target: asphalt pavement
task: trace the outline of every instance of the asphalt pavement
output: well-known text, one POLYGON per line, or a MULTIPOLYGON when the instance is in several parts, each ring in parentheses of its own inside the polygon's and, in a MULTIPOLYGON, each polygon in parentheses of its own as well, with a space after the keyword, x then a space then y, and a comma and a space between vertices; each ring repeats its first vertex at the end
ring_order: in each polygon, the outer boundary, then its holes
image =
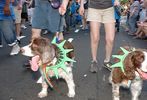
MULTIPOLYGON (((30 70, 24 68, 23 65, 26 60, 28 60, 28 57, 24 56, 20 53, 17 55, 13 56, 9 56, 9 54, 11 50, 12 49, 5 44, 3 48, 0 48, 0 100, 112 100, 112 91, 111 93, 112 88, 110 84, 108 82, 108 77, 110 73, 108 70, 103 67, 103 62, 105 54, 105 40, 104 38, 105 34, 103 26, 101 29, 101 34, 100 43, 98 51, 98 56, 99 68, 98 73, 90 73, 89 71, 91 59, 90 45, 90 41, 89 30, 84 31, 80 30, 79 32, 75 33, 73 29, 68 33, 70 34, 65 34, 65 39, 71 38, 75 39, 73 40, 74 50, 75 48, 76 63, 74 63, 73 72, 74 79, 76 86, 76 94, 74 98, 69 98, 66 96, 67 92, 67 86, 64 80, 56 80, 58 81, 53 80, 53 83, 56 88, 57 89, 48 89, 49 93, 47 97, 40 99, 37 96, 38 92, 40 92, 41 88, 41 84, 37 84, 36 81, 37 80, 39 76, 39 72, 33 72, 30 70)), ((120 32, 116 34, 114 47, 113 51, 113 55, 118 50, 120 46, 122 46, 126 45, 133 46, 137 48, 142 48, 147 49, 147 40, 134 39, 125 32, 123 28, 121 28, 120 32)), ((27 26, 27 29, 23 30, 23 34, 21 34, 26 36, 25 38, 21 39, 21 43, 20 45, 21 47, 27 45, 29 42, 31 34, 31 26, 27 26)), ((121 100, 131 100, 131 94, 129 90, 121 88, 121 100)), ((147 81, 144 81, 142 93, 140 97, 140 100, 146 100, 147 94, 147 81)), ((42 35, 43 36, 52 39, 53 35, 54 34, 48 33, 50 34, 42 35)))

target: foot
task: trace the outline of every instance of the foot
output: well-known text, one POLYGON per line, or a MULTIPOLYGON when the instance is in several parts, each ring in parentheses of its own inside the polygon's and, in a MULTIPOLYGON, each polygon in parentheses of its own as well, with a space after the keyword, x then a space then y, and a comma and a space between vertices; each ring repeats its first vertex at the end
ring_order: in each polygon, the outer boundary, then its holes
POLYGON ((90 68, 90 72, 94 73, 98 72, 98 65, 96 61, 92 61, 90 68))
POLYGON ((113 65, 109 62, 104 62, 104 67, 110 71, 112 70, 111 65, 113 65))
POLYGON ((38 93, 38 97, 41 98, 43 98, 47 96, 48 94, 47 88, 49 87, 46 87, 42 88, 42 90, 38 93))
POLYGON ((27 69, 31 69, 31 66, 29 60, 27 60, 23 65, 23 67, 27 69))
POLYGON ((0 48, 4 47, 2 46, 4 45, 0 44, 0 48))
POLYGON ((128 33, 128 35, 134 36, 136 35, 132 33, 128 33))
POLYGON ((75 96, 75 92, 71 92, 73 93, 68 93, 67 96, 71 98, 73 98, 75 96))
POLYGON ((46 92, 48 91, 42 91, 38 93, 38 97, 41 98, 42 98, 46 97, 48 93, 46 92))
POLYGON ((12 48, 12 49, 10 53, 10 55, 15 55, 19 53, 20 52, 20 48, 18 44, 15 44, 12 48))
POLYGON ((25 25, 21 25, 21 28, 26 29, 27 27, 25 25))
POLYGON ((79 31, 79 29, 77 29, 73 32, 78 33, 79 31))

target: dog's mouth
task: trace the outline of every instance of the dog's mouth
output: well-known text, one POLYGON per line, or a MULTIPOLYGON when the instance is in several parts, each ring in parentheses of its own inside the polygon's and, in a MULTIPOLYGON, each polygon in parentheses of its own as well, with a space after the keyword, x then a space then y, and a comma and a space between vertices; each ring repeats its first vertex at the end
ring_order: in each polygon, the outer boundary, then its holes
POLYGON ((142 79, 147 80, 147 72, 142 71, 142 70, 137 68, 137 70, 142 79))
POLYGON ((34 55, 30 61, 31 68, 33 71, 37 71, 39 67, 39 63, 40 59, 39 55, 36 55, 35 57, 34 55))

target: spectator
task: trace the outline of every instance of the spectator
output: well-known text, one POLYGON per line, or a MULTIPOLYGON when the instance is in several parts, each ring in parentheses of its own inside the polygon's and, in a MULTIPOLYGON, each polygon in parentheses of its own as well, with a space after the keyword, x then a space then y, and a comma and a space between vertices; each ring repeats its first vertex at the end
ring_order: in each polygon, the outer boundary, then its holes
POLYGON ((7 44, 10 46, 12 46, 12 51, 11 49, 10 55, 15 55, 19 53, 20 49, 20 47, 18 45, 16 35, 14 22, 15 18, 14 11, 12 4, 13 3, 9 1, 11 0, 1 0, 0 3, 0 43, 1 43, 0 45, 2 46, 2 36, 4 36, 4 40, 5 38, 7 44))
POLYGON ((35 0, 30 0, 30 2, 28 8, 28 18, 29 16, 30 25, 32 25, 32 19, 35 6, 35 0))
MULTIPOLYGON (((120 28, 120 24, 121 12, 121 6, 114 6, 114 11, 116 23, 115 24, 116 31, 119 32, 120 28)), ((114 0, 112 0, 113 5, 114 4, 114 0)))
POLYGON ((14 8, 15 17, 16 17, 15 21, 16 31, 17 36, 17 40, 20 42, 21 28, 21 19, 22 5, 22 0, 14 0, 13 4, 14 8))
POLYGON ((134 38, 146 38, 146 33, 147 33, 147 31, 144 30, 145 27, 146 27, 146 23, 147 23, 147 0, 144 0, 143 5, 142 5, 142 10, 139 15, 140 15, 140 18, 138 23, 138 29, 137 29, 137 32, 135 33, 136 36, 134 38), (145 31, 145 32, 144 32, 145 31), (146 33, 145 32, 146 32, 146 33))
POLYGON ((129 33, 127 34, 131 35, 135 35, 135 33, 137 29, 136 30, 136 25, 138 17, 138 16, 140 9, 140 2, 137 0, 133 0, 133 3, 131 4, 129 12, 130 12, 129 17, 128 23, 129 33))
MULTIPOLYGON (((104 64, 106 68, 110 69, 110 62, 111 54, 113 46, 113 44, 115 33, 115 24, 114 11, 113 7, 112 0, 91 0, 89 1, 88 12, 87 21, 90 21, 90 30, 91 42, 91 46, 92 60, 90 70, 92 72, 97 72, 98 70, 97 65, 98 67, 97 60, 97 50, 99 42, 100 34, 100 23, 104 23, 105 30, 106 34, 105 38, 106 42, 105 49, 106 49, 106 53, 104 61, 104 64)), ((81 15, 83 15, 84 11, 83 0, 81 0, 81 3, 80 10, 79 10, 81 15)), ((119 1, 117 0, 115 0, 114 5, 119 5, 119 1)))
POLYGON ((21 19, 22 19, 21 22, 21 28, 26 29, 28 27, 25 26, 25 22, 28 21, 28 9, 27 11, 29 2, 27 0, 23 0, 22 8, 21 19))
POLYGON ((82 28, 83 30, 88 29, 87 20, 88 7, 89 0, 84 0, 84 12, 82 20, 82 26, 83 24, 82 28))
POLYGON ((56 33, 56 35, 59 39, 63 39, 63 34, 61 33, 63 30, 63 17, 62 15, 66 12, 66 8, 68 3, 68 0, 63 0, 63 1, 59 9, 55 9, 51 6, 50 2, 49 2, 46 0, 42 1, 44 0, 35 0, 35 6, 33 18, 32 23, 32 38, 37 37, 41 36, 40 35, 40 33, 42 29, 46 29, 51 32, 56 33))

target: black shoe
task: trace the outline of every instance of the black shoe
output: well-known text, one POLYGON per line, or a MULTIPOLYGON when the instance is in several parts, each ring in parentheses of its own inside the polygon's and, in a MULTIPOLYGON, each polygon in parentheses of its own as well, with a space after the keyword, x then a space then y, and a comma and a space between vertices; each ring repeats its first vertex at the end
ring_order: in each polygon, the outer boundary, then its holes
POLYGON ((23 67, 27 69, 31 69, 31 66, 29 60, 23 64, 23 67))
POLYGON ((18 44, 21 44, 20 40, 18 38, 17 40, 18 44))
POLYGON ((98 65, 96 61, 92 61, 90 68, 90 72, 95 73, 99 72, 98 71, 98 65))

